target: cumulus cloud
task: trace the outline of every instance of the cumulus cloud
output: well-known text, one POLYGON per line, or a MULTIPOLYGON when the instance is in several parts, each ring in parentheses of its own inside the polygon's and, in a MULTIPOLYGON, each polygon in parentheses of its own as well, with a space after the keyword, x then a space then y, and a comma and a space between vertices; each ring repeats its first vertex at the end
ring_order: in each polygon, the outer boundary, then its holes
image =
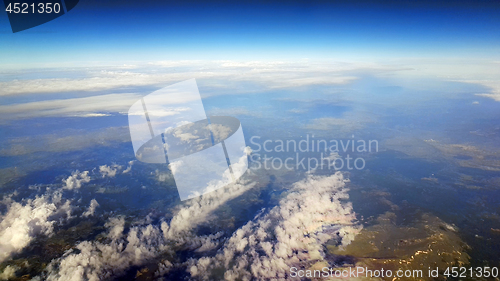
MULTIPOLYGON (((158 225, 132 226, 127 233, 125 230, 126 226, 125 218, 121 217, 110 218, 106 225, 108 242, 86 241, 79 243, 76 247, 78 253, 70 251, 60 258, 55 260, 48 266, 46 280, 101 280, 119 275, 132 266, 137 266, 166 252, 171 251, 172 245, 184 245, 189 249, 200 249, 199 251, 213 249, 221 235, 220 233, 203 236, 197 236, 190 232, 194 228, 201 223, 206 223, 211 212, 227 201, 240 195, 255 184, 247 182, 232 185, 192 200, 179 207, 170 223, 163 221, 158 225)), ((166 272, 171 268, 170 262, 163 262, 159 269, 158 274, 166 272)))
POLYGON ((188 123, 184 125, 182 121, 178 123, 183 124, 179 127, 173 128, 168 128, 165 130, 166 134, 171 134, 175 139, 167 137, 169 139, 167 148, 172 147, 169 145, 182 145, 178 149, 182 150, 185 146, 188 147, 191 145, 195 145, 199 144, 203 146, 201 147, 207 146, 210 139, 210 133, 209 126, 208 122, 196 123, 188 123))
POLYGON ((237 162, 231 164, 231 169, 225 169, 220 178, 215 178, 209 181, 204 189, 200 190, 196 190, 192 192, 189 197, 201 196, 199 195, 204 194, 220 189, 220 188, 229 184, 236 180, 246 171, 248 163, 248 158, 247 160, 249 146, 243 149, 244 155, 239 158, 237 162))
MULTIPOLYGON (((83 280, 96 281, 105 279, 114 278, 122 274, 129 268, 133 266, 138 266, 163 254, 171 251, 171 245, 168 243, 186 244, 187 249, 194 249, 207 250, 212 249, 217 245, 213 241, 221 237, 221 233, 198 237, 192 235, 186 236, 183 239, 173 240, 166 239, 169 229, 168 225, 165 221, 159 226, 150 225, 142 226, 132 226, 125 234, 125 219, 122 217, 116 217, 109 220, 104 226, 108 229, 107 233, 108 243, 85 241, 80 243, 75 247, 79 253, 72 252, 68 252, 61 258, 52 262, 47 269, 48 273, 44 278, 50 281, 61 280, 83 280)), ((160 263, 157 274, 164 274, 169 271, 172 265, 169 261, 164 261, 160 263)))
MULTIPOLYGON (((238 147, 241 142, 237 143, 227 139, 226 144, 231 165, 232 166, 228 166, 228 162, 224 155, 224 149, 222 145, 213 146, 208 149, 180 158, 174 160, 169 163, 169 167, 175 177, 176 186, 181 200, 189 199, 211 192, 231 183, 238 179, 246 170, 248 163, 247 155, 244 152, 244 147, 238 147)), ((218 133, 214 133, 214 139, 221 136, 227 136, 228 132, 224 129, 219 129, 218 133)))
POLYGON ((78 170, 74 172, 73 172, 71 176, 64 180, 63 181, 64 184, 63 189, 71 190, 80 189, 83 183, 88 183, 91 179, 89 175, 89 171, 79 172, 78 170))
POLYGON ((103 165, 99 167, 99 171, 101 174, 103 178, 108 177, 115 177, 118 171, 119 170, 123 167, 122 166, 117 164, 113 164, 109 166, 107 165, 103 165))
POLYGON ((112 217, 105 225, 108 229, 108 237, 112 239, 113 240, 117 240, 122 234, 124 230, 125 222, 124 218, 122 217, 112 217))
POLYGON ((122 173, 125 174, 130 172, 132 168, 133 163, 134 165, 135 160, 130 161, 128 162, 128 166, 125 170, 124 169, 122 173))
POLYGON ((173 264, 167 260, 164 260, 158 264, 158 269, 155 273, 155 277, 159 279, 157 280, 164 280, 160 277, 168 273, 173 267, 173 264))
POLYGON ((98 202, 94 199, 92 199, 88 209, 81 215, 84 217, 86 217, 93 216, 96 210, 99 206, 98 202))
POLYGON ((236 183, 227 185, 212 192, 207 193, 202 196, 191 199, 181 208, 176 213, 176 214, 172 219, 169 225, 164 225, 165 237, 169 239, 181 239, 189 231, 201 223, 207 221, 211 213, 221 205, 229 200, 241 195, 242 193, 255 186, 255 184, 241 179, 236 183))
MULTIPOLYGON (((13 201, 11 195, 0 201, 0 205, 6 205, 6 212, 0 215, 0 262, 4 261, 27 246, 38 235, 52 236, 55 223, 61 223, 71 218, 71 213, 74 209, 71 205, 71 200, 62 199, 62 190, 76 190, 82 187, 82 183, 88 183, 91 179, 88 171, 80 172, 76 170, 69 177, 63 180, 63 186, 54 190, 49 188, 45 194, 40 195, 33 199, 25 199, 20 202, 13 201)), ((95 199, 92 199, 88 209, 81 215, 84 217, 92 216, 99 205, 95 199)), ((112 166, 121 167, 115 164, 112 166)))
POLYGON ((291 265, 306 266, 323 259, 323 244, 329 239, 337 239, 340 244, 347 245, 362 228, 357 224, 351 205, 345 201, 348 196, 343 176, 339 173, 330 176, 322 176, 308 175, 307 178, 294 184, 286 197, 279 204, 268 212, 262 212, 228 238, 224 238, 221 232, 203 236, 196 236, 191 230, 201 223, 205 223, 210 220, 210 213, 228 200, 240 195, 252 185, 233 184, 224 191, 218 190, 187 202, 184 206, 179 206, 174 216, 170 222, 163 221, 158 225, 131 226, 126 232, 127 224, 124 217, 111 218, 106 224, 108 240, 104 242, 86 241, 80 243, 76 246, 77 252, 71 251, 60 258, 53 261, 48 267, 46 280, 100 280, 118 276, 133 266, 140 266, 164 254, 179 248, 201 252, 213 250, 223 246, 214 257, 205 257, 190 260, 186 263, 176 264, 166 260, 160 261, 155 276, 160 277, 168 272, 174 267, 186 267, 192 279, 206 279, 224 268, 226 273, 218 279, 235 280, 278 278, 286 278, 286 272, 291 265))
POLYGON ((15 273, 18 268, 14 266, 9 265, 7 266, 6 266, 0 275, 0 280, 8 280, 14 277, 15 277, 15 273))
POLYGON ((210 131, 212 132, 214 139, 222 141, 223 140, 227 139, 229 135, 233 132, 231 128, 227 126, 225 126, 221 124, 210 124, 210 131))
POLYGON ((156 171, 155 169, 155 176, 157 181, 161 182, 165 182, 173 179, 172 172, 161 171, 157 169, 156 171))
MULTIPOLYGON (((54 230, 54 226, 59 223, 60 224, 72 218, 71 214, 73 210, 70 200, 62 198, 63 194, 63 190, 75 190, 80 189, 83 183, 88 183, 91 179, 88 171, 80 172, 78 170, 73 172, 70 176, 63 181, 63 186, 56 189, 48 188, 45 194, 37 196, 33 199, 24 199, 20 202, 13 201, 12 196, 7 196, 0 201, 0 205, 6 206, 6 211, 0 215, 0 263, 10 258, 13 254, 18 253, 30 243, 36 236, 40 235, 51 236, 54 230)), ((123 229, 123 225, 115 224, 111 220, 110 227, 110 236, 113 240, 120 236, 123 229)), ((88 208, 81 216, 88 217, 94 215, 99 203, 94 199, 92 199, 88 208)), ((110 166, 105 165, 100 167, 106 167, 104 173, 108 176, 114 176, 117 169, 121 169, 120 165, 113 164, 114 169, 110 169, 110 166)), ((11 274, 12 267, 4 270, 0 276, 6 276, 11 274)))
POLYGON ((166 245, 164 247, 160 228, 150 225, 143 227, 132 227, 126 235, 123 231, 125 222, 122 217, 118 219, 113 219, 105 226, 109 228, 108 236, 110 243, 105 243, 86 241, 79 243, 76 247, 79 253, 68 252, 61 258, 59 264, 51 263, 48 267, 49 273, 46 279, 50 281, 57 280, 82 280, 97 281, 114 277, 133 265, 139 265, 152 258, 158 255, 159 251, 167 251, 166 245))
POLYGON ((4 200, 0 203, 8 205, 6 213, 0 216, 0 263, 9 258, 12 254, 20 252, 25 247, 38 235, 44 235, 49 236, 53 234, 54 224, 63 220, 70 218, 72 209, 70 200, 63 200, 61 192, 56 192, 38 196, 34 199, 23 200, 23 202, 16 202, 8 198, 4 200))
POLYGON ((191 260, 191 265, 188 270, 192 277, 203 280, 208 279, 218 270, 225 268, 224 275, 217 278, 228 280, 243 280, 286 279, 290 266, 305 267, 309 266, 314 262, 323 260, 323 244, 330 239, 336 239, 343 245, 349 244, 361 228, 355 221, 355 216, 351 204, 342 202, 349 197, 344 186, 344 180, 341 173, 326 177, 310 175, 305 179, 294 184, 292 190, 285 199, 281 200, 279 205, 266 214, 258 217, 235 232, 215 257, 203 257, 197 260, 191 260), (335 229, 329 232, 324 229, 335 229))

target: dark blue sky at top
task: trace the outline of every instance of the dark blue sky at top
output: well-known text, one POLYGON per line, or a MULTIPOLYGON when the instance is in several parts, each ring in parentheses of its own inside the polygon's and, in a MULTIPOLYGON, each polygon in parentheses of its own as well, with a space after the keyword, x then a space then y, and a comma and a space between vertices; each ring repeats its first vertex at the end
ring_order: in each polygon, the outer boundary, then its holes
POLYGON ((321 1, 165 1, 110 1, 81 0, 79 5, 67 14, 49 23, 15 34, 11 32, 5 11, 0 15, 0 61, 4 67, 11 65, 26 65, 51 62, 58 63, 78 61, 116 61, 198 59, 334 59, 343 58, 350 59, 404 57, 500 58, 500 1, 415 1, 403 3, 399 1, 366 1, 345 3, 321 1))

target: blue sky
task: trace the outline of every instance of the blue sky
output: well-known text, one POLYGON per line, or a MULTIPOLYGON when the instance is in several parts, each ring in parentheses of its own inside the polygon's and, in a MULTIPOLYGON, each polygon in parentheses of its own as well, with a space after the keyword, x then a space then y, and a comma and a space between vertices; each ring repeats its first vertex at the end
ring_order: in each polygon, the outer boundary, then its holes
POLYGON ((460 1, 449 5, 444 1, 404 4, 388 1, 379 2, 365 1, 348 4, 334 4, 323 2, 292 1, 288 2, 238 2, 222 1, 206 3, 186 0, 181 3, 167 2, 161 5, 150 1, 108 1, 104 3, 82 0, 78 6, 67 14, 49 23, 15 34, 11 32, 6 13, 0 13, 0 60, 4 67, 15 65, 28 67, 38 64, 89 61, 99 62, 110 61, 201 59, 299 59, 303 58, 320 59, 383 59, 396 57, 457 58, 489 58, 498 59, 500 55, 500 4, 490 1, 460 1))

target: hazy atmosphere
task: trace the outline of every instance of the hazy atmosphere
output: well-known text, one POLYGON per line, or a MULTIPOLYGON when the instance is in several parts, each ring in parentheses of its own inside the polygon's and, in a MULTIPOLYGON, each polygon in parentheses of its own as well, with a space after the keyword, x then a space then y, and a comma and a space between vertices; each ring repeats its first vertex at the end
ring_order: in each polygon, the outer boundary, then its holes
POLYGON ((500 3, 493 1, 424 1, 420 2, 378 1, 333 2, 323 1, 174 1, 81 1, 70 11, 51 21, 13 34, 7 12, 0 12, 0 280, 337 280, 500 280, 500 3), (145 136, 158 135, 164 162, 144 161, 147 148, 138 149, 131 119, 144 113, 145 136), (199 158, 175 157, 169 137, 177 139, 199 158), (224 165, 219 182, 204 175, 220 175, 214 160, 220 156, 224 165), (219 156, 200 153, 209 147, 223 149, 219 156), (393 275, 367 275, 367 270, 382 271, 393 275), (206 118, 208 131, 195 126, 206 118), (174 94, 192 103, 186 105, 174 98, 174 94), (155 128, 159 119, 170 127, 155 128), (145 112, 133 115, 134 104, 145 112), (364 273, 341 275, 353 269, 364 273), (149 103, 154 92, 159 99, 149 103))

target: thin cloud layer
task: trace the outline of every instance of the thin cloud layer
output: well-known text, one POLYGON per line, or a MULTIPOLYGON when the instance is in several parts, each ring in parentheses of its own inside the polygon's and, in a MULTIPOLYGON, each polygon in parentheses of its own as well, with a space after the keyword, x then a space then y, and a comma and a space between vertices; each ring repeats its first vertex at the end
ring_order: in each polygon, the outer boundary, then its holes
MULTIPOLYGON (((390 64, 378 63, 360 63, 316 62, 304 60, 295 62, 272 62, 252 61, 248 62, 228 61, 192 61, 156 62, 138 65, 126 70, 122 66, 110 67, 106 70, 82 69, 69 71, 66 78, 30 79, 29 78, 0 82, 0 97, 8 97, 24 94, 34 95, 36 101, 25 103, 16 103, 0 106, 0 116, 4 120, 50 116, 68 116, 91 117, 105 116, 111 113, 122 113, 127 111, 130 106, 143 95, 132 93, 109 94, 110 91, 128 92, 131 87, 152 87, 161 87, 195 77, 205 89, 205 96, 258 93, 271 90, 288 89, 293 90, 303 87, 326 85, 341 85, 348 84, 367 74, 383 77, 437 77, 446 81, 456 81, 484 86, 486 92, 473 93, 500 101, 498 79, 498 75, 494 74, 498 64, 482 62, 466 62, 459 64, 447 62, 417 62, 408 60, 390 64), (52 96, 70 92, 86 92, 94 95, 89 97, 46 100, 47 93, 52 96)), ((250 115, 247 111, 239 109, 235 114, 250 115)), ((24 75, 20 73, 16 77, 24 75)))
POLYGON ((197 79, 206 90, 204 95, 245 94, 277 89, 292 89, 316 85, 338 85, 347 84, 357 79, 352 73, 356 71, 390 72, 399 70, 392 67, 354 63, 350 64, 303 62, 257 62, 243 63, 220 61, 192 62, 192 61, 181 62, 184 68, 172 68, 169 63, 155 63, 136 68, 135 72, 125 71, 119 67, 112 67, 106 71, 100 71, 84 69, 67 73, 68 78, 40 79, 25 79, 0 82, 0 97, 11 97, 17 95, 28 94, 34 97, 32 102, 19 102, 0 106, 0 116, 4 120, 53 116, 65 116, 94 117, 105 116, 111 113, 122 113, 127 111, 142 95, 129 92, 131 87, 149 87, 147 91, 152 87, 160 87, 193 78, 197 79), (91 94, 92 96, 63 99, 61 95, 69 92, 91 94), (241 88, 242 83, 247 87, 241 88), (61 99, 56 98, 60 93, 61 99))
MULTIPOLYGON (((393 71, 398 69, 381 65, 354 63, 317 63, 308 61, 296 62, 258 62, 204 61, 182 61, 184 62, 156 62, 145 65, 138 65, 135 70, 130 69, 125 71, 119 67, 112 67, 108 70, 86 70, 84 74, 78 73, 73 74, 81 77, 75 78, 29 79, 0 82, 0 96, 5 96, 21 94, 46 93, 58 93, 84 91, 94 92, 133 86, 159 86, 193 78, 202 79, 209 78, 213 80, 224 79, 230 81, 250 81, 257 82, 269 88, 298 87, 302 86, 324 84, 328 85, 335 84, 344 84, 356 79, 354 76, 342 74, 353 70, 393 71), (143 67, 147 69, 153 69, 156 71, 145 71, 143 67), (172 67, 172 63, 182 67, 172 67)), ((216 85, 214 80, 212 86, 216 85)))
POLYGON ((91 132, 80 130, 76 131, 68 130, 63 130, 56 134, 37 135, 30 137, 11 138, 8 142, 6 142, 0 150, 0 156, 17 156, 33 154, 40 152, 54 152, 54 153, 80 150, 94 146, 107 146, 114 143, 130 142, 130 134, 127 127, 108 127, 91 132))
POLYGON ((65 116, 88 117, 98 117, 103 116, 103 112, 108 113, 108 112, 117 113, 126 112, 134 102, 141 98, 141 95, 125 93, 123 94, 113 94, 94 96, 82 98, 77 98, 50 100, 38 101, 34 102, 5 105, 0 105, 0 119, 7 120, 26 118, 44 117, 53 116, 65 116))
POLYGON ((345 114, 340 118, 330 117, 326 117, 318 118, 310 120, 301 127, 304 129, 309 130, 329 132, 333 131, 337 133, 344 134, 350 133, 354 131, 360 130, 365 128, 368 124, 376 122, 378 118, 375 114, 361 111, 353 111, 345 114))

